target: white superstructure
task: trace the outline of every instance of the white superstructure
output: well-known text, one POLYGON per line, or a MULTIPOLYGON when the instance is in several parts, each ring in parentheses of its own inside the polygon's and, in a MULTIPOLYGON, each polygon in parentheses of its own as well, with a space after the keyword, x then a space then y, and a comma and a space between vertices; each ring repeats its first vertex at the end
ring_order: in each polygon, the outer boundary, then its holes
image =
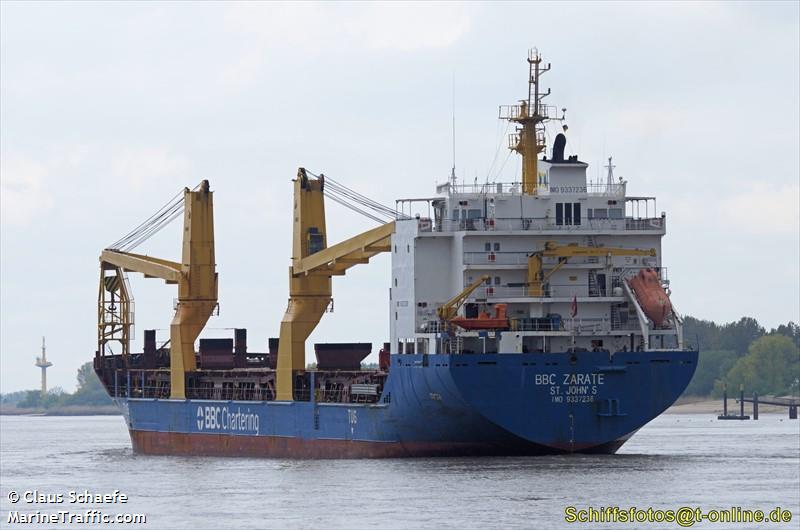
MULTIPOLYGON (((556 139, 554 152, 538 157, 532 167, 536 179, 518 182, 459 185, 452 181, 437 186, 435 198, 398 200, 398 211, 411 211, 413 202, 427 202, 431 217, 398 219, 392 241, 392 283, 390 293, 391 350, 401 353, 509 353, 596 350, 651 350, 682 347, 680 317, 671 309, 659 327, 649 318, 626 280, 649 268, 657 273, 664 291, 669 294, 667 270, 662 263, 661 240, 666 231, 666 213, 657 213, 655 197, 627 197, 625 180, 613 178, 610 158, 606 183, 587 183, 587 165, 575 156, 563 157, 564 137, 556 139), (475 317, 482 309, 493 315, 497 304, 507 304, 509 329, 470 330, 442 325, 435 310, 484 274, 491 278, 471 293, 459 312, 465 317, 475 317), (653 255, 602 255, 542 256, 543 280, 540 288, 531 289, 530 255, 545 249, 546 241, 565 248, 654 249, 653 255)), ((532 54, 531 103, 512 108, 508 115, 519 124, 525 119, 538 129, 547 118, 546 107, 538 103, 538 54, 532 54), (529 118, 525 111, 538 108, 529 118)), ((522 126, 512 138, 512 148, 527 156, 524 145, 526 128, 522 126)), ((533 137, 536 155, 544 151, 542 134, 533 137)))

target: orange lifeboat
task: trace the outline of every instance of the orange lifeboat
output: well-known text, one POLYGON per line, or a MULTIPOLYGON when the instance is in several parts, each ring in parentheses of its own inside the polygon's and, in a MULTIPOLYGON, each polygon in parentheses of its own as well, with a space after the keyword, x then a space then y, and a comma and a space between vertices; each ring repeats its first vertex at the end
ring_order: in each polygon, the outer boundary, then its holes
POLYGON ((452 323, 466 330, 480 330, 495 329, 504 330, 509 328, 509 322, 507 316, 507 304, 495 304, 495 316, 491 317, 486 311, 481 311, 477 318, 468 318, 459 316, 452 319, 452 323))
POLYGON ((658 273, 654 269, 648 268, 642 270, 634 277, 627 280, 629 285, 634 292, 646 316, 652 320, 656 327, 662 326, 664 321, 672 310, 669 298, 662 286, 658 273))

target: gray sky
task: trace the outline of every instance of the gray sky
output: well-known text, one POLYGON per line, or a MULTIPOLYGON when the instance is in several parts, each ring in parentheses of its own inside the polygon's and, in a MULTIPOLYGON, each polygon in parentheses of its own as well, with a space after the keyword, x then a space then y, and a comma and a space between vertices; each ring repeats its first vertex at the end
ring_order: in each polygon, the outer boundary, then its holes
MULTIPOLYGON (((96 351, 97 254, 185 187, 208 177, 214 191, 221 316, 212 318, 206 336, 233 336, 223 328, 248 327, 250 350, 264 351, 269 336, 275 336, 286 304, 291 230, 291 181, 299 165, 328 175, 387 205, 399 197, 430 196, 451 167, 452 78, 456 80, 457 166, 461 178, 484 181, 500 145, 492 179, 511 181, 520 173, 516 154, 497 172, 507 155, 496 106, 515 102, 525 94, 527 48, 537 45, 554 68, 543 80, 553 91, 550 102, 568 108, 569 150, 589 162, 593 179, 605 157, 611 155, 631 194, 655 195, 669 222, 664 249, 676 307, 683 313, 724 323, 748 314, 768 326, 799 319, 800 144, 798 3, 700 3, 442 4, 25 3, 0 3, 0 159, 2 226, 0 241, 0 391, 36 388, 40 376, 33 365, 42 335, 47 335, 51 385, 74 389, 76 369, 96 351)), ((389 256, 382 256, 334 281, 335 313, 327 315, 308 343, 331 341, 385 341, 388 334, 389 256)), ((134 351, 140 351, 143 329, 156 328, 165 340, 176 288, 131 274, 137 309, 134 351)), ((371 223, 335 205, 328 206, 329 243, 371 227, 371 223)), ((175 224, 138 250, 165 258, 179 258, 180 226, 175 224)))

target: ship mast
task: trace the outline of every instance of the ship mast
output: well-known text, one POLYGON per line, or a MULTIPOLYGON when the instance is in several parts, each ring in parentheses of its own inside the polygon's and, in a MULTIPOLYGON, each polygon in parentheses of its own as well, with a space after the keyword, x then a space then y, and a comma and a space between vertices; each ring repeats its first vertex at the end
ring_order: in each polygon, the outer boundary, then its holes
POLYGON ((549 62, 544 66, 542 58, 537 49, 533 48, 529 52, 528 60, 529 70, 528 92, 527 99, 520 100, 519 105, 502 105, 498 117, 517 124, 516 131, 509 136, 509 149, 516 151, 522 156, 522 186, 524 194, 536 195, 540 179, 538 173, 538 156, 546 147, 545 131, 545 123, 551 119, 563 121, 564 117, 551 117, 550 112, 556 113, 555 107, 546 105, 541 102, 551 93, 549 87, 545 93, 540 88, 540 76, 551 69, 549 62))
POLYGON ((606 192, 611 194, 615 184, 614 179, 613 171, 615 167, 612 163, 612 157, 608 157, 608 165, 604 167, 608 170, 607 175, 606 192))

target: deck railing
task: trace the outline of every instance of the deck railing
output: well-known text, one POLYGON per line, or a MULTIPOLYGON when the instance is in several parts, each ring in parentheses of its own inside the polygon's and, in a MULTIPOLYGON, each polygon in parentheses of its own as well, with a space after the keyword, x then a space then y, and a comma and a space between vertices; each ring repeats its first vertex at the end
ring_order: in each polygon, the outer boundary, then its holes
MULTIPOLYGON (((113 397, 147 399, 169 399, 171 388, 169 370, 126 369, 118 368, 105 373, 104 384, 113 397)), ((314 396, 318 403, 373 403, 379 401, 385 374, 376 376, 377 372, 347 379, 349 373, 354 376, 355 372, 335 372, 314 372, 334 378, 345 378, 338 382, 329 382, 322 386, 318 378, 314 396), (374 389, 374 392, 365 393, 363 388, 374 389)), ((186 398, 222 401, 274 401, 276 397, 274 386, 274 380, 270 379, 266 383, 249 380, 193 380, 186 386, 186 398)), ((294 401, 309 401, 311 397, 310 382, 310 371, 298 376, 294 393, 294 401)))
POLYGON ((515 298, 537 297, 552 298, 593 297, 598 297, 613 296, 613 292, 609 292, 604 288, 600 286, 591 286, 585 283, 579 283, 557 284, 550 283, 542 288, 542 295, 533 295, 529 286, 523 285, 516 286, 502 285, 498 285, 486 286, 475 291, 470 298, 480 299, 515 298))
MULTIPOLYGON (((501 195, 520 195, 522 190, 521 182, 502 182, 453 184, 452 181, 436 185, 437 193, 460 194, 472 194, 496 196, 501 195)), ((552 186, 548 183, 542 184, 537 185, 537 195, 543 196, 576 194, 580 195, 595 196, 624 197, 626 187, 626 183, 616 183, 609 185, 605 183, 587 183, 586 185, 570 187, 564 192, 560 186, 552 186)))
POLYGON ((582 218, 580 224, 557 224, 554 217, 538 218, 480 218, 453 220, 442 220, 434 227, 434 231, 441 232, 468 231, 548 231, 571 232, 604 231, 608 230, 619 231, 661 231, 665 229, 666 217, 646 218, 634 218, 630 217, 615 219, 596 219, 582 218))
MULTIPOLYGON (((464 252, 463 265, 527 265, 531 252, 499 251, 469 251, 464 252)), ((595 264, 600 263, 600 257, 590 256, 579 256, 570 258, 569 265, 595 264)), ((642 267, 656 267, 657 262, 656 258, 648 257, 641 258, 642 263, 642 267)), ((543 257, 545 267, 550 267, 555 266, 558 262, 558 257, 543 257)), ((638 272, 638 267, 631 267, 637 269, 638 272)))

